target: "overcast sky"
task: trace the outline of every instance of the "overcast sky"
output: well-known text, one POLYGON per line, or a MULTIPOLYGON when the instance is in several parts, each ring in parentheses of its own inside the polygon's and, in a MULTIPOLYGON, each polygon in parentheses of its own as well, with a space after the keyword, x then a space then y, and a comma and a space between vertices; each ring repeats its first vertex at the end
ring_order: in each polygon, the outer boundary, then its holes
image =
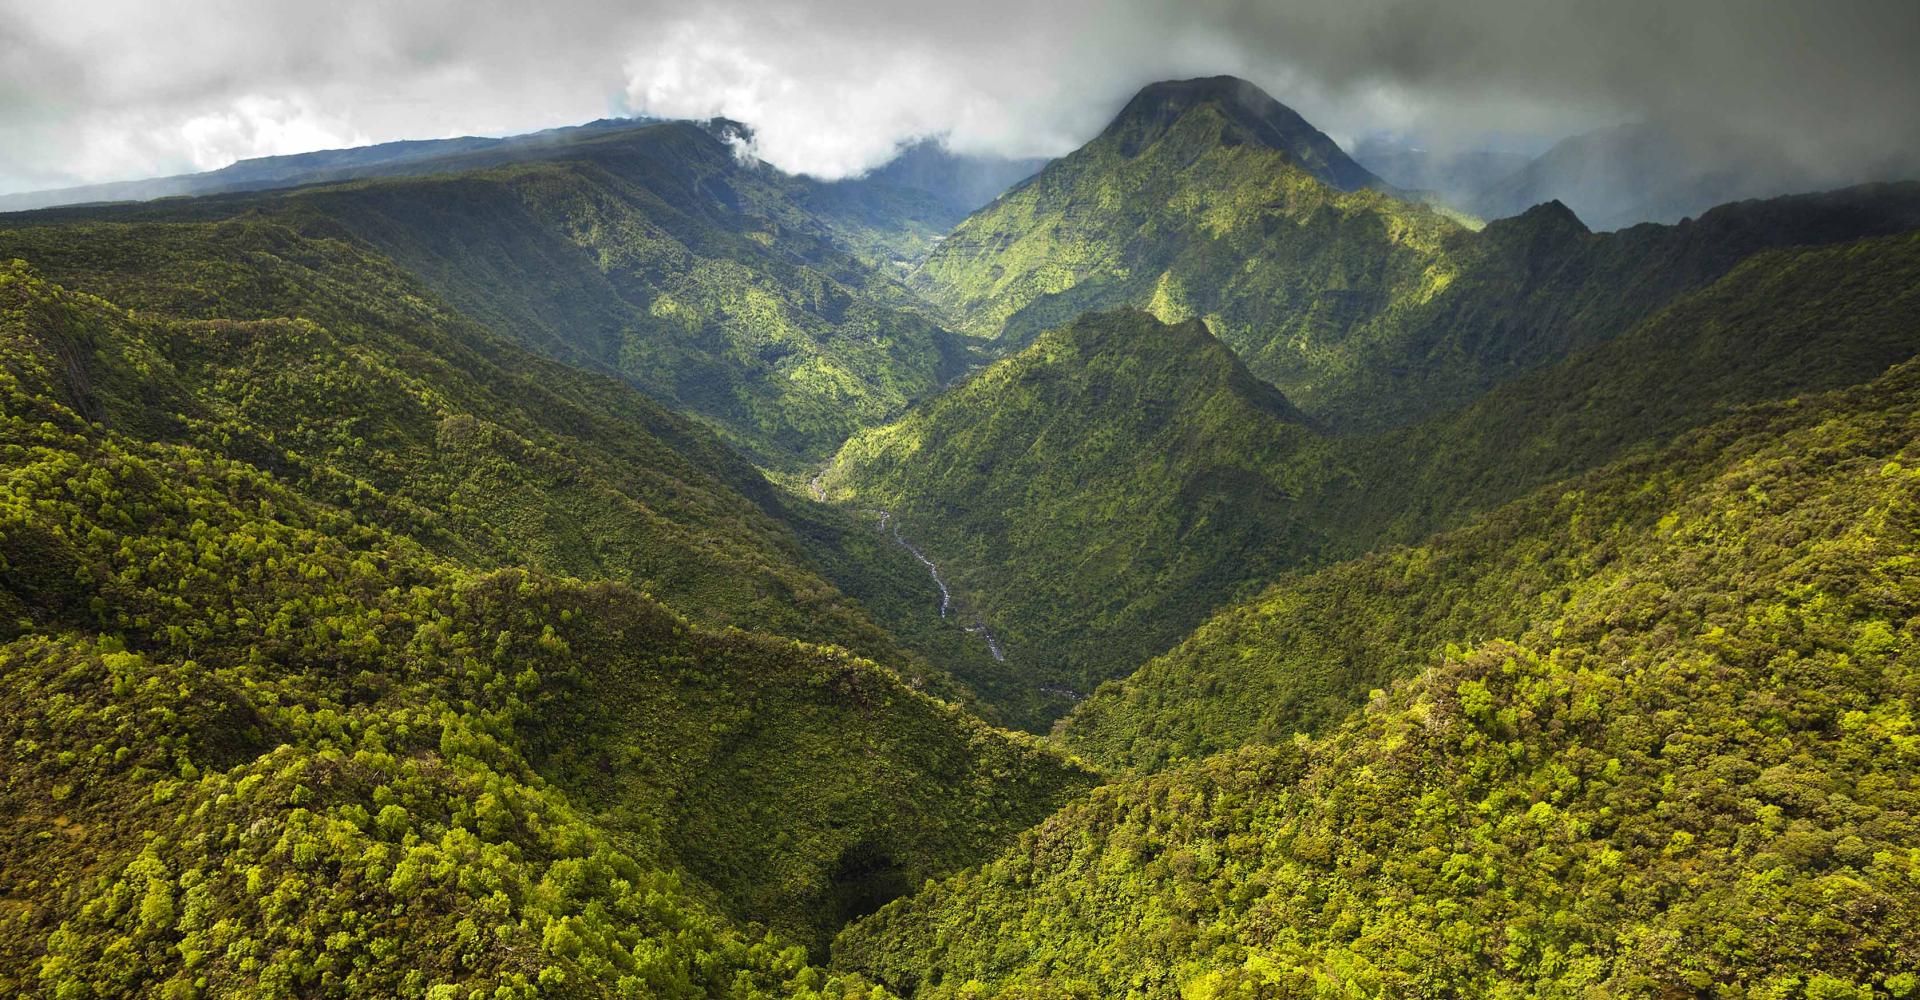
POLYGON ((786 169, 832 178, 881 163, 903 139, 945 133, 957 149, 1023 155, 1063 153, 1095 132, 1136 87, 1156 79, 1231 72, 1251 79, 1343 141, 1369 131, 1397 131, 1433 144, 1496 141, 1523 147, 1603 124, 1652 117, 1741 129, 1776 140, 1791 155, 1826 163, 1915 158, 1920 136, 1920 0, 1445 0, 1183 0, 972 0, 924 5, 891 0, 807 2, 545 0, 542 4, 277 0, 200 3, 0 0, 0 193, 213 168, 244 157, 408 138, 516 132, 617 114, 736 117, 758 127, 760 155, 786 169))

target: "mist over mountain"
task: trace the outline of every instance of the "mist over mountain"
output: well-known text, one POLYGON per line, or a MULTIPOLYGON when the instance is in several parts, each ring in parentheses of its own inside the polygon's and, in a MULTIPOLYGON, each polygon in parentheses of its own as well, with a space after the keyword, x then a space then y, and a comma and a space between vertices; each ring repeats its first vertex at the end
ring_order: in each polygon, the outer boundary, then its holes
POLYGON ((1872 165, 1862 164, 1852 171, 1817 172, 1801 167, 1763 140, 1719 133, 1684 130, 1671 124, 1644 123, 1617 126, 1570 137, 1508 176, 1486 183, 1462 203, 1463 208, 1489 219, 1513 215, 1545 200, 1561 200, 1595 230, 1614 230, 1645 222, 1673 223, 1724 203, 1899 177, 1895 174, 1878 175, 1872 165))
POLYGON ((1474 148, 1462 149, 1427 148, 1403 137, 1376 134, 1362 137, 1354 144, 1351 152, 1355 160, 1391 184, 1410 191, 1433 192, 1445 204, 1467 211, 1483 191, 1525 167, 1535 159, 1527 154, 1503 150, 1474 148))
POLYGON ((942 205, 958 213, 955 221, 990 202, 1006 190, 1038 172, 1048 161, 1043 158, 1004 158, 991 156, 955 154, 938 139, 925 139, 906 147, 895 157, 854 183, 876 184, 928 193, 936 197, 942 205))

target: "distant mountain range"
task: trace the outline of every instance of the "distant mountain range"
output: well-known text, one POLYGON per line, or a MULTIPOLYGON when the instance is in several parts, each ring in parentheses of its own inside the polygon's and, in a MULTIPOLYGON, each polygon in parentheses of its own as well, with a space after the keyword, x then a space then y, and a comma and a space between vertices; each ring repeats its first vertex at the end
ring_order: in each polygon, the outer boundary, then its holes
POLYGON ((650 119, 603 119, 594 122, 504 138, 466 137, 431 140, 407 140, 357 147, 239 160, 229 166, 201 173, 0 195, 0 211, 21 211, 66 205, 130 201, 273 189, 370 177, 444 170, 450 160, 473 153, 537 155, 541 149, 588 132, 637 127, 652 123, 650 119))
POLYGON ((1463 210, 1476 203, 1482 192, 1528 166, 1535 158, 1524 153, 1492 149, 1443 150, 1426 148, 1392 136, 1375 134, 1357 140, 1352 151, 1354 159, 1388 182, 1404 190, 1430 192, 1443 203, 1463 210))

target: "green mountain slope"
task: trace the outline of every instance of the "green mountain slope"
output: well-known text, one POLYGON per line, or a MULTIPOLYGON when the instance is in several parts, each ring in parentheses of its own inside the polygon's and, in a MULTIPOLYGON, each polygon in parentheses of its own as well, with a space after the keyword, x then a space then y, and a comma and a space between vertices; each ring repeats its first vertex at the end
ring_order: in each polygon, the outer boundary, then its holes
POLYGON ((1199 317, 1259 375, 1327 428, 1368 432, 1401 426, 1456 408, 1496 384, 1617 334, 1766 248, 1845 241, 1920 227, 1920 189, 1904 184, 1722 207, 1681 225, 1594 235, 1557 202, 1474 231, 1331 163, 1339 149, 1294 114, 1260 94, 1261 114, 1249 114, 1242 81, 1219 80, 1150 86, 1098 137, 966 220, 915 273, 912 284, 966 332, 1018 344, 1087 310, 1140 307, 1171 323, 1199 317))
POLYGON ((1169 327, 1138 311, 1091 315, 1043 337, 1021 354, 985 370, 901 421, 850 440, 819 481, 827 496, 889 511, 896 529, 947 564, 946 575, 965 606, 990 621, 1007 658, 1007 678, 966 677, 990 700, 1019 706, 1010 717, 1031 725, 1050 717, 1115 670, 1172 643, 1244 578, 1270 575, 1312 547, 1290 523, 1288 460, 1311 436, 1284 397, 1256 379, 1198 321, 1169 327))
POLYGON ((1357 442, 1361 463, 1396 469, 1362 491, 1342 490, 1317 502, 1342 507, 1353 520, 1349 545, 1367 544, 1361 539, 1409 541, 1544 484, 1593 468, 1640 446, 1710 422, 1739 406, 1853 385, 1920 351, 1920 235, 1911 233, 1840 244, 1759 251, 1716 280, 1684 295, 1618 336, 1575 352, 1565 361, 1510 380, 1453 413, 1357 442))
MULTIPOLYGON (((1863 387, 1740 412, 1650 458, 1627 462, 1511 508, 1454 537, 1345 570, 1353 587, 1327 577, 1240 634, 1202 636, 1255 657, 1307 640, 1330 660, 1346 649, 1383 657, 1379 693, 1325 735, 1236 752, 1102 789, 1051 818, 996 860, 887 907, 838 938, 835 960, 913 996, 1360 996, 1383 995, 1904 997, 1920 987, 1920 893, 1913 707, 1920 698, 1920 574, 1912 553, 1920 534, 1920 366, 1908 362, 1863 387), (1372 607, 1324 607, 1340 593, 1446 627, 1444 605, 1492 600, 1516 611, 1483 617, 1446 650, 1401 649, 1395 618, 1372 607), (1490 578, 1476 583, 1479 559, 1499 561, 1490 578)), ((1223 657, 1220 672, 1193 684, 1230 684, 1239 662, 1223 657)))
POLYGON ((865 531, 853 520, 794 515, 790 500, 710 435, 614 382, 540 359, 500 340, 432 298, 410 275, 346 242, 302 238, 272 223, 238 221, 218 224, 91 225, 0 231, 0 257, 22 255, 49 278, 111 299, 111 304, 72 294, 33 300, 14 332, 45 340, 70 359, 76 408, 108 426, 149 439, 188 443, 270 470, 287 485, 474 565, 529 564, 552 572, 629 581, 695 620, 844 645, 941 686, 940 672, 903 647, 824 574, 859 585, 897 622, 919 620, 936 595, 911 557, 877 545, 850 557, 820 551, 865 531))
POLYGON ((1553 484, 1448 533, 1291 578, 1213 617, 1177 647, 1079 705, 1058 733, 1077 752, 1116 767, 1152 768, 1258 742, 1284 742, 1296 732, 1317 732, 1364 702, 1369 690, 1441 660, 1452 647, 1504 636, 1547 647, 1568 603, 1611 592, 1654 558, 1689 559, 1672 535, 1672 508, 1703 491, 1770 434, 1826 417, 1829 410, 1776 402, 1752 414, 1741 407, 1843 385, 1920 352, 1920 234, 1757 258, 1705 292, 1685 300, 1653 322, 1566 363, 1496 391, 1457 417, 1374 443, 1380 469, 1396 458, 1401 471, 1322 503, 1378 504, 1378 525, 1363 536, 1388 538, 1541 480, 1553 484), (1565 479, 1567 469, 1589 469, 1622 452, 1625 462, 1565 479), (1670 446, 1668 437, 1706 424, 1670 446))
MULTIPOLYGON (((499 372, 448 373, 495 350, 538 369, 523 353, 466 331, 397 284, 332 284, 384 273, 346 248, 300 241, 269 225, 118 230, 61 263, 147 304, 140 312, 55 286, 20 263, 0 272, 0 673, 6 746, 0 983, 54 996, 332 993, 392 996, 496 995, 780 996, 868 990, 808 967, 804 947, 910 885, 978 858, 1085 786, 1087 775, 1029 739, 1007 735, 913 689, 895 672, 835 648, 693 624, 628 586, 495 567, 448 512, 427 506, 442 468, 430 461, 390 471, 406 426, 444 437, 444 419, 421 419, 386 390, 399 382, 420 408, 486 387, 499 372), (241 313, 249 281, 322 318, 178 320, 151 307, 220 289, 219 302, 241 313), (300 428, 300 393, 324 393, 343 422, 300 428), (173 266, 153 275, 114 265, 160 249, 173 266), (383 474, 419 482, 383 496, 383 474)), ((585 421, 567 390, 632 400, 629 391, 589 378, 523 397, 548 422, 585 421)), ((498 424, 491 438, 517 467, 557 461, 498 424)), ((591 478, 591 453, 553 482, 518 482, 534 495, 591 478)), ((509 408, 492 414, 530 436, 553 429, 509 408)))
MULTIPOLYGON (((1717 419, 1738 406, 1855 384, 1919 352, 1920 237, 1909 235, 1760 253, 1622 334, 1490 391, 1470 405, 1409 427, 1370 435, 1312 433, 1289 406, 1258 404, 1265 389, 1195 326, 1163 327, 1141 314, 1128 314, 1132 339, 1063 331, 900 421, 851 440, 822 480, 847 504, 887 508, 1003 638, 1010 662, 1055 686, 1084 692, 1168 649, 1214 610, 1287 571, 1421 539, 1529 492, 1717 419), (1077 345, 1072 351, 1048 347, 1056 336, 1077 345)), ((1319 664, 1311 642, 1255 669, 1229 651, 1187 680, 1176 663, 1167 672, 1182 692, 1127 693, 1169 708, 1151 722, 1190 751, 1230 749, 1246 739, 1251 722, 1222 732, 1179 714, 1187 685, 1227 684, 1215 701, 1248 718, 1280 717, 1300 706, 1244 687, 1319 664)), ((1418 618, 1418 612, 1381 600, 1376 595, 1328 606, 1313 635, 1346 637, 1340 617, 1370 605, 1384 629, 1418 618)), ((1372 680, 1321 692, 1335 718, 1372 680)), ((1324 597, 1288 597, 1264 617, 1283 618, 1324 597)))
POLYGON ((262 212, 310 235, 357 238, 410 271, 447 302, 490 327, 561 360, 618 373, 660 402, 700 417, 762 464, 797 468, 865 425, 879 422, 965 368, 967 345, 922 316, 912 296, 846 248, 850 243, 885 243, 889 212, 863 219, 804 208, 820 186, 738 158, 722 136, 695 124, 675 122, 630 129, 584 131, 570 140, 515 154, 479 153, 434 162, 440 174, 364 181, 278 193, 47 213, 33 219, 210 219, 262 212))
POLYGON ((1250 359, 1270 340, 1299 348, 1273 366, 1254 369, 1291 395, 1345 362, 1347 334, 1383 311, 1431 297, 1453 277, 1444 244, 1460 227, 1428 210, 1363 186, 1371 177, 1298 116, 1236 80, 1157 85, 1142 92, 1102 134, 977 213, 953 232, 915 274, 912 284, 970 333, 1019 344, 1086 311, 1127 306, 1146 309, 1169 321, 1202 318, 1234 349, 1250 359))

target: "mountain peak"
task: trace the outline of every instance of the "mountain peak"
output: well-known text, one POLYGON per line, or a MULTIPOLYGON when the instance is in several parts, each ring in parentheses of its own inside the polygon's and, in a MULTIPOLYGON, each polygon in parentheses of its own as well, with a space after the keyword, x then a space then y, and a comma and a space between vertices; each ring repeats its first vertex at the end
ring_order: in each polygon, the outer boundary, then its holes
POLYGON ((1138 91, 1102 135, 1117 139, 1130 157, 1166 134, 1184 117, 1208 107, 1225 117, 1232 128, 1222 141, 1255 142, 1286 154, 1325 183, 1343 190, 1386 186, 1379 178, 1351 159, 1336 143, 1297 113, 1250 82, 1230 75, 1153 83, 1138 91))
POLYGON ((1490 222, 1488 229, 1523 231, 1533 233, 1551 232, 1588 235, 1591 231, 1572 209, 1557 198, 1536 204, 1518 215, 1490 222))

